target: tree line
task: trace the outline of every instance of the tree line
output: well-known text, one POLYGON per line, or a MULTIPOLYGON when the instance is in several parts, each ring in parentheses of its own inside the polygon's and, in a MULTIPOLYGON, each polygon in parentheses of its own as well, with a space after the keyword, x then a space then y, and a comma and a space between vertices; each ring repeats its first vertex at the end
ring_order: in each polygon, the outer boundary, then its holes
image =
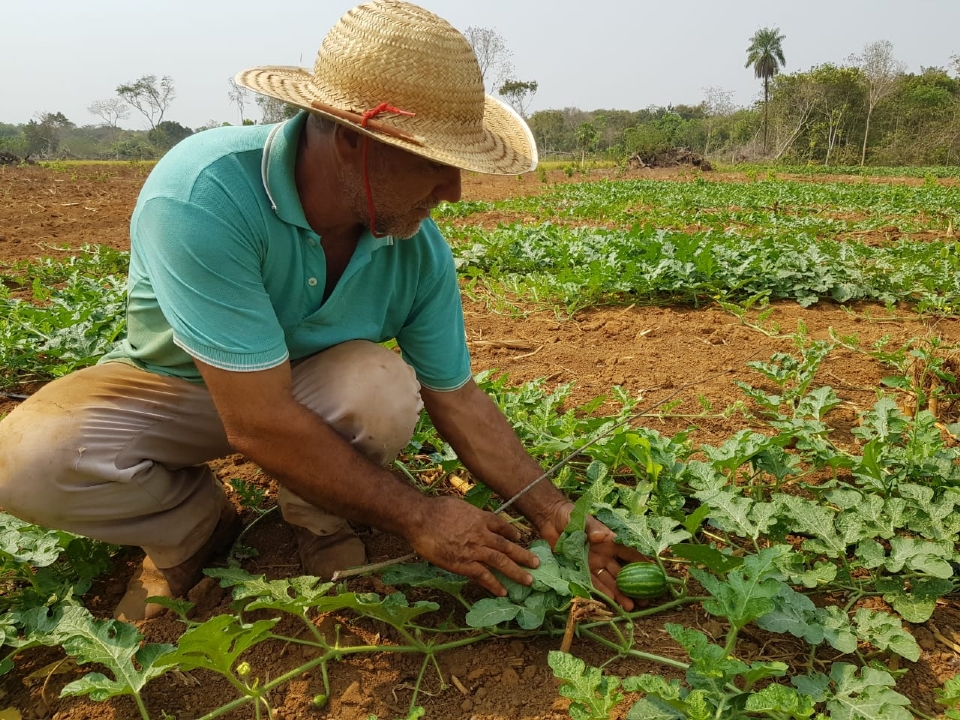
POLYGON ((795 164, 852 165, 960 165, 960 56, 952 57, 953 68, 928 67, 909 74, 895 57, 891 42, 883 40, 867 44, 860 54, 851 55, 843 64, 824 63, 805 71, 785 74, 784 37, 777 28, 762 28, 749 41, 746 64, 763 84, 763 99, 748 107, 736 107, 731 101, 732 94, 720 88, 705 88, 704 99, 696 105, 672 105, 635 111, 605 110, 583 111, 576 107, 537 111, 527 119, 544 156, 584 157, 595 153, 618 160, 636 155, 645 159, 678 147, 726 162, 773 161, 795 164))
MULTIPOLYGON (((500 96, 528 121, 543 156, 585 160, 588 155, 620 160, 636 156, 646 159, 678 147, 722 162, 771 161, 833 165, 931 165, 960 163, 960 56, 953 56, 951 68, 928 67, 908 74, 888 41, 873 42, 841 64, 825 63, 805 71, 786 73, 785 36, 776 28, 760 28, 748 41, 745 64, 763 84, 763 99, 748 107, 736 107, 730 92, 718 87, 706 88, 701 103, 646 107, 640 110, 562 108, 527 112, 538 87, 537 81, 517 79, 504 38, 493 28, 470 27, 464 34, 475 50, 487 91, 500 96)), ((0 151, 37 159, 60 158, 147 159, 157 157, 192 132, 228 123, 214 122, 193 130, 167 117, 176 94, 173 78, 148 75, 116 87, 116 97, 94 101, 87 109, 102 122, 79 126, 59 112, 42 112, 23 125, 0 123, 0 151), (135 112, 144 117, 151 127, 145 131, 127 130, 118 126, 135 112)), ((247 91, 230 79, 228 95, 241 124, 278 122, 293 115, 297 109, 276 100, 247 91)))
MULTIPOLYGON (((213 121, 194 129, 173 120, 165 119, 176 96, 174 80, 169 76, 145 75, 131 82, 117 85, 115 97, 93 101, 87 108, 88 112, 100 119, 99 123, 79 126, 60 112, 38 112, 29 122, 18 125, 0 122, 0 153, 6 153, 6 157, 41 160, 58 159, 96 159, 141 160, 158 158, 182 139, 202 130, 231 123, 213 121), (131 130, 120 127, 120 122, 128 120, 134 112, 144 117, 150 126, 149 130, 131 130)), ((251 107, 259 107, 261 123, 279 122, 294 115, 298 110, 272 98, 255 95, 238 86, 231 77, 227 97, 238 110, 241 124, 255 124, 255 120, 244 116, 251 107)))

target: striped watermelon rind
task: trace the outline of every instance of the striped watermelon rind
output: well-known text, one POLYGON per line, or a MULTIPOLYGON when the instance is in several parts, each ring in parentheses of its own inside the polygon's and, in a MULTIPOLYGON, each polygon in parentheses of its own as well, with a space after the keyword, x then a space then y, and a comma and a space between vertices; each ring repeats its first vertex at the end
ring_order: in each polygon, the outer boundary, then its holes
POLYGON ((635 599, 649 599, 659 597, 667 591, 668 585, 668 580, 665 574, 657 564, 646 562, 636 562, 623 566, 617 575, 616 582, 618 589, 626 595, 635 599))

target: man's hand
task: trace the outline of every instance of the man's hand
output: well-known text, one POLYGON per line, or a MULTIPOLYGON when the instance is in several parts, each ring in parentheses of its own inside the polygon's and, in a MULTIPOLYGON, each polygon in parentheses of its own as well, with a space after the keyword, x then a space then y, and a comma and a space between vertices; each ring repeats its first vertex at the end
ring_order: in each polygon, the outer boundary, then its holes
POLYGON ((430 500, 431 505, 427 511, 428 521, 421 524, 414 535, 408 537, 415 550, 425 559, 438 566, 476 581, 497 596, 506 596, 506 589, 490 570, 497 570, 507 577, 521 584, 529 585, 533 578, 522 567, 536 568, 539 563, 537 556, 516 544, 521 535, 514 527, 493 513, 482 511, 460 499, 441 497, 430 500))
MULTIPOLYGON (((588 516, 585 530, 590 545, 589 554, 589 562, 591 577, 595 588, 614 600, 629 612, 634 608, 634 601, 622 593, 616 586, 616 579, 621 566, 621 560, 625 563, 641 561, 648 559, 634 549, 617 544, 615 533, 594 517, 588 516)), ((539 527, 539 534, 553 547, 567 525, 573 508, 573 503, 566 501, 555 506, 546 523, 539 527)))
MULTIPOLYGON (((502 498, 511 498, 526 488, 513 507, 534 524, 541 536, 553 547, 569 521, 573 505, 548 480, 527 488, 543 471, 524 449, 513 430, 493 401, 471 380, 458 390, 442 392, 421 388, 421 396, 434 425, 472 474, 491 488, 502 498)), ((503 563, 525 576, 513 562, 519 558, 520 564, 535 567, 531 554, 508 542, 518 537, 513 528, 486 512, 483 517, 494 517, 502 530, 495 530, 482 523, 487 540, 469 540, 457 525, 432 529, 436 544, 421 554, 439 565, 476 579, 497 594, 502 596, 503 588, 483 565, 504 571, 503 563), (453 557, 445 562, 433 560, 426 552, 439 553, 448 542, 451 552, 463 553, 472 572, 455 568, 453 562, 463 562, 453 557), (488 548, 495 548, 498 565, 492 563, 488 548), (495 540, 490 540, 489 533, 500 536, 495 540), (508 545, 510 553, 503 551, 508 545)), ((622 560, 630 562, 644 559, 637 551, 617 545, 612 531, 594 518, 589 518, 586 529, 590 545, 590 568, 595 587, 629 611, 635 603, 616 589, 615 580, 622 560)), ((505 572, 511 578, 522 582, 518 576, 505 572)))

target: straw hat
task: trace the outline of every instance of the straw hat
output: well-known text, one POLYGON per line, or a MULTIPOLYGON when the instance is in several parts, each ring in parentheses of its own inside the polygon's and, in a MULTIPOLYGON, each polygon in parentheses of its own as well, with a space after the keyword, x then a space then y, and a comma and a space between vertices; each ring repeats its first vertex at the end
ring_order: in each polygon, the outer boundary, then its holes
POLYGON ((236 74, 236 83, 255 91, 333 119, 377 140, 448 165, 488 174, 520 174, 537 168, 537 152, 534 139, 524 120, 503 102, 484 94, 483 82, 475 54, 466 39, 446 21, 417 6, 397 0, 375 0, 349 10, 327 34, 318 53, 313 74, 299 67, 271 66, 253 68, 236 74))

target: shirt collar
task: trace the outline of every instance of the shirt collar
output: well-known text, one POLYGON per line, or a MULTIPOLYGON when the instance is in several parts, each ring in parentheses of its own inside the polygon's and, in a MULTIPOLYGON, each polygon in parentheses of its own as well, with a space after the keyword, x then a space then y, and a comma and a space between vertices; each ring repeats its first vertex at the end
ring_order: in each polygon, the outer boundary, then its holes
MULTIPOLYGON (((295 169, 297 150, 300 134, 304 127, 308 114, 305 110, 292 118, 275 126, 268 135, 264 146, 261 170, 263 185, 274 210, 281 221, 310 230, 300 200, 295 181, 295 169)), ((394 245, 394 239, 390 236, 379 238, 374 237, 367 228, 363 230, 358 243, 358 248, 371 252, 382 247, 394 245)))

